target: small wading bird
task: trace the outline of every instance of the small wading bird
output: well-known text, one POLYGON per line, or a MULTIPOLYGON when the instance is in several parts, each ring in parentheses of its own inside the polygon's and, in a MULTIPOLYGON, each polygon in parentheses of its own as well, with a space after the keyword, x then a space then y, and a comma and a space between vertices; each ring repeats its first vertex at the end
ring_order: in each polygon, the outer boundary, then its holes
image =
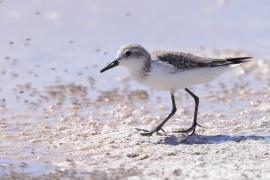
POLYGON ((151 136, 154 132, 158 133, 160 130, 165 132, 162 128, 165 123, 174 115, 177 110, 174 95, 175 90, 180 89, 185 89, 186 92, 192 96, 195 102, 195 108, 194 112, 193 123, 191 127, 185 130, 173 131, 176 133, 180 132, 194 134, 197 126, 201 126, 197 122, 197 117, 199 102, 199 98, 187 88, 193 85, 207 82, 212 80, 227 70, 236 65, 249 61, 247 60, 253 57, 241 57, 220 59, 195 56, 195 55, 177 52, 159 51, 155 51, 150 54, 143 46, 136 44, 130 44, 124 46, 119 49, 115 60, 100 71, 102 73, 105 71, 117 66, 122 66, 127 67, 131 75, 137 82, 154 88, 155 89, 163 91, 169 91, 171 95, 172 107, 171 113, 154 129, 150 131, 136 128, 140 131, 143 131, 142 135, 151 136))

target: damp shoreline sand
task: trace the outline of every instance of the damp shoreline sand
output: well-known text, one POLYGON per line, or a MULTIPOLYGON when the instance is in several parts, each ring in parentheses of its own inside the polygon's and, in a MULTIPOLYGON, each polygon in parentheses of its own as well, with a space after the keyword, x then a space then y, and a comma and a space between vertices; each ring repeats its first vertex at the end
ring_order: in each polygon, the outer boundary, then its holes
MULTIPOLYGON (((190 127, 192 121, 193 101, 182 91, 177 92, 176 97, 178 110, 173 119, 168 122, 165 127, 167 134, 143 137, 134 129, 138 127, 150 129, 156 126, 169 111, 170 106, 165 97, 151 97, 153 91, 149 90, 136 89, 129 85, 130 81, 126 79, 121 80, 122 88, 108 91, 97 90, 95 86, 81 86, 72 84, 49 86, 40 91, 31 86, 19 86, 22 96, 31 95, 28 102, 21 99, 16 101, 25 103, 25 110, 18 112, 11 112, 6 104, 1 107, 1 122, 0 126, 1 136, 0 164, 1 172, 1 178, 8 179, 20 178, 45 179, 55 178, 92 179, 244 179, 270 179, 270 138, 269 134, 270 130, 269 77, 261 69, 261 65, 254 61, 241 67, 232 74, 228 73, 213 83, 194 89, 200 94, 201 104, 197 121, 206 128, 198 128, 195 136, 187 137, 183 134, 173 134, 172 130, 190 127), (234 77, 234 83, 222 83, 222 79, 229 77, 234 77), (92 99, 88 97, 94 88, 98 97, 92 99), (258 87, 255 83, 260 83, 263 87, 258 87)), ((269 64, 267 60, 263 65, 269 69, 269 64)))

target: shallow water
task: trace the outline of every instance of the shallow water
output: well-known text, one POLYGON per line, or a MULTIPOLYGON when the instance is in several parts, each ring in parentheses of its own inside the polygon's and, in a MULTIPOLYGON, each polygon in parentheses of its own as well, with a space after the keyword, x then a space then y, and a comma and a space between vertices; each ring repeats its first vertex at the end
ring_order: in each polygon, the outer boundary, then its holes
POLYGON ((0 162, 1 169, 0 176, 6 176, 15 172, 18 173, 23 173, 28 174, 34 176, 43 175, 44 173, 45 172, 50 173, 48 172, 52 171, 56 169, 54 167, 50 167, 50 165, 46 164, 41 164, 40 162, 22 161, 17 160, 1 159, 0 162))

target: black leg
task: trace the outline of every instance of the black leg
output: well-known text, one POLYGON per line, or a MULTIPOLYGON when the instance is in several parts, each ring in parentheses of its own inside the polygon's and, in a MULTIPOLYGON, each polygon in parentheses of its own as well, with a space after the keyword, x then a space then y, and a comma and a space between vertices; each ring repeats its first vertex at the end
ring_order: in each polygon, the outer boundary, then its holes
POLYGON ((194 114, 193 123, 191 127, 185 130, 175 131, 173 131, 177 133, 181 132, 185 133, 189 133, 191 132, 190 136, 194 134, 196 129, 196 127, 197 125, 201 127, 202 126, 197 123, 197 118, 199 103, 199 99, 194 93, 189 90, 190 89, 185 88, 185 91, 189 93, 193 98, 195 102, 195 107, 194 114))
POLYGON ((161 131, 165 132, 162 128, 165 123, 174 115, 177 110, 175 102, 174 94, 172 92, 171 94, 172 106, 172 110, 170 114, 165 118, 166 119, 162 121, 154 130, 150 131, 140 129, 136 129, 140 131, 145 131, 145 133, 141 133, 141 135, 147 136, 151 136, 154 132, 158 133, 159 130, 163 130, 161 131))

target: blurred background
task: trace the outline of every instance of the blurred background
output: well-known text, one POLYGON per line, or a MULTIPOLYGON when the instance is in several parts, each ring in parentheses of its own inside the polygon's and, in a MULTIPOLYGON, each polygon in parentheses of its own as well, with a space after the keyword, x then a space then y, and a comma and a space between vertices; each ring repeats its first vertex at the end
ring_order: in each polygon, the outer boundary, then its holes
MULTIPOLYGON (((137 43, 141 44, 150 51, 155 49, 174 50, 204 55, 210 50, 217 56, 219 51, 226 51, 230 54, 231 50, 235 52, 240 51, 258 58, 269 58, 270 40, 270 6, 267 0, 256 1, 250 0, 207 0, 203 1, 187 0, 161 1, 163 0, 129 1, 121 0, 115 1, 83 0, 79 2, 64 0, 31 0, 27 1, 9 0, 0 0, 0 7, 0 68, 1 73, 0 80, 5 87, 1 87, 0 95, 14 97, 14 92, 18 92, 18 84, 29 84, 37 88, 55 84, 72 83, 88 85, 89 81, 95 81, 96 88, 107 89, 120 86, 115 82, 118 77, 127 77, 127 71, 121 68, 115 69, 108 74, 99 74, 99 69, 105 65, 113 59, 119 47, 127 43, 137 43)), ((13 100, 9 99, 6 103, 13 100)))

